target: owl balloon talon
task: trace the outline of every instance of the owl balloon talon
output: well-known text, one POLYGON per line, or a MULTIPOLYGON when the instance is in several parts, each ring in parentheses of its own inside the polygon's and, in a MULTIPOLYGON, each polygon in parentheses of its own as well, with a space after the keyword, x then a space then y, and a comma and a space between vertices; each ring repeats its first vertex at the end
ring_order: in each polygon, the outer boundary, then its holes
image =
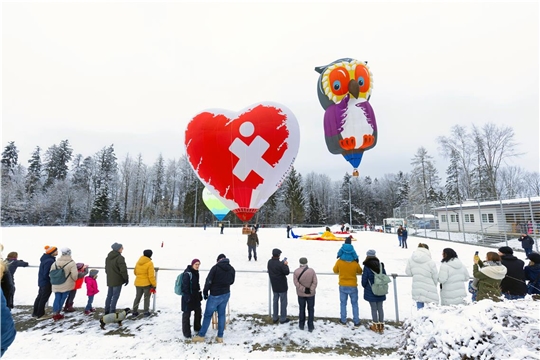
POLYGON ((373 145, 375 141, 375 139, 373 135, 365 134, 363 137, 363 143, 360 149, 365 149, 373 145))
POLYGON ((350 137, 339 141, 340 146, 345 150, 354 150, 356 146, 356 140, 354 137, 350 137))

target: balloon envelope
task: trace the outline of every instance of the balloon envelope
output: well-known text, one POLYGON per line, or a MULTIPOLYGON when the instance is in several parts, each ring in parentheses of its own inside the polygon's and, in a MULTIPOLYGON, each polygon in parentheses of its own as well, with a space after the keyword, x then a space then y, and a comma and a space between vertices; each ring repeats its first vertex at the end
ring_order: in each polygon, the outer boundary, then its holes
POLYGON ((238 112, 220 109, 212 109, 200 113, 190 120, 185 131, 185 142, 187 157, 196 174, 212 194, 237 215, 240 220, 249 221, 257 211, 278 188, 290 170, 298 151, 300 136, 298 123, 293 113, 283 105, 269 102, 262 102, 248 107, 238 112))
POLYGON ((229 212, 230 210, 215 196, 205 187, 202 193, 202 198, 204 203, 207 207, 217 219, 221 221, 229 212))

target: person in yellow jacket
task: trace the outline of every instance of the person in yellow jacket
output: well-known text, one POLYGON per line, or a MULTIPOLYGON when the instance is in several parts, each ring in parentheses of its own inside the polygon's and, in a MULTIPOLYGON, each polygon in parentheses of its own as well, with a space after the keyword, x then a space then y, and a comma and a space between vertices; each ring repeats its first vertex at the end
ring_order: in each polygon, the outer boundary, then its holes
POLYGON ((134 285, 136 286, 136 296, 133 305, 132 314, 133 318, 139 315, 138 310, 141 298, 144 293, 144 316, 147 317, 151 315, 149 309, 151 293, 154 293, 157 285, 155 275, 155 269, 151 258, 153 253, 152 250, 145 250, 135 266, 134 273, 136 277, 134 285))
POLYGON ((357 275, 362 275, 362 270, 358 262, 359 261, 345 261, 341 259, 338 259, 333 268, 333 272, 339 275, 340 306, 340 322, 345 325, 347 322, 347 298, 350 296, 353 314, 353 322, 355 326, 360 326, 358 302, 358 286, 357 275))

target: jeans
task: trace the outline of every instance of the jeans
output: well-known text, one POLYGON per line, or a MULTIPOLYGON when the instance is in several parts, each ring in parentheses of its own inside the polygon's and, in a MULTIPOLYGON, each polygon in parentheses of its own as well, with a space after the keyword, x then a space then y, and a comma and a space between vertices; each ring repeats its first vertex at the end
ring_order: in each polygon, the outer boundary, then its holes
POLYGON ((304 329, 305 322, 306 316, 305 317, 306 304, 308 311, 308 318, 307 322, 308 324, 308 328, 310 331, 314 329, 314 312, 315 296, 307 297, 302 297, 298 296, 299 312, 299 328, 304 329))
POLYGON ((508 293, 503 293, 504 297, 508 300, 514 300, 521 299, 525 298, 525 295, 512 295, 508 293))
POLYGON ((70 291, 68 297, 66 301, 66 308, 74 306, 73 305, 74 301, 77 291, 77 289, 74 289, 70 291))
POLYGON ((209 296, 207 301, 202 325, 199 331, 199 336, 204 337, 207 331, 210 324, 213 313, 217 310, 218 314, 218 332, 217 337, 223 337, 225 327, 226 317, 226 307, 230 297, 230 292, 225 294, 215 296, 211 295, 209 296))
POLYGON ((402 240, 403 240, 402 236, 398 235, 399 245, 400 246, 402 246, 402 240))
POLYGON ((369 302, 371 309, 372 318, 373 322, 384 322, 384 318, 383 303, 382 301, 378 302, 369 302))
POLYGON ((142 287, 140 286, 136 286, 136 296, 133 305, 132 312, 137 314, 141 298, 144 293, 144 312, 147 313, 149 312, 150 299, 151 293, 150 295, 150 290, 151 286, 150 285, 142 287))
POLYGON ((422 309, 424 306, 424 302, 417 302, 416 305, 417 305, 417 309, 422 309))
POLYGON ((255 262, 257 259, 257 255, 256 246, 248 246, 248 258, 250 261, 252 257, 252 253, 253 251, 253 255, 255 262))
POLYGON ((288 303, 287 296, 287 292, 277 293, 278 292, 273 292, 273 321, 277 321, 278 320, 279 312, 278 314, 279 303, 281 303, 280 309, 281 311, 280 312, 281 316, 279 317, 279 321, 282 322, 286 321, 287 315, 287 307, 288 303))
POLYGON ((353 321, 355 325, 359 324, 360 320, 359 319, 358 296, 358 287, 343 286, 339 286, 340 300, 340 321, 345 324, 347 320, 347 300, 349 296, 350 298, 352 307, 353 317, 353 321))
POLYGON ((116 306, 122 289, 122 285, 118 285, 120 286, 113 286, 115 287, 109 286, 108 289, 105 307, 105 314, 114 313, 116 312, 116 306))
POLYGON ((55 298, 53 304, 53 312, 56 313, 60 313, 65 302, 69 295, 70 291, 65 291, 67 292, 55 292, 55 298))
POLYGON ((192 310, 183 311, 182 318, 182 329, 183 335, 187 338, 191 337, 191 331, 190 320, 191 312, 194 311, 194 317, 193 328, 196 334, 200 331, 201 327, 202 310, 200 305, 192 310))
POLYGON ((408 248, 407 245, 407 240, 408 239, 404 238, 402 240, 402 248, 408 248))
POLYGON ((90 295, 92 296, 88 296, 88 300, 87 304, 85 308, 85 311, 90 311, 92 310, 92 306, 94 298, 94 295, 90 295))
POLYGON ((524 248, 525 254, 527 256, 532 253, 532 247, 528 248, 524 248))
POLYGON ((33 315, 39 318, 45 314, 45 307, 49 299, 52 292, 52 288, 51 283, 47 285, 39 288, 38 294, 35 300, 34 304, 33 315))

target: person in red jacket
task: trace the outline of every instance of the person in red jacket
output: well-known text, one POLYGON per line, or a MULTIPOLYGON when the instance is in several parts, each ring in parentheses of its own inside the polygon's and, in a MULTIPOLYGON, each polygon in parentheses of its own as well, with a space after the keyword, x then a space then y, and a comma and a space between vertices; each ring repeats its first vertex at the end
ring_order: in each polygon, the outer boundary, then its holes
POLYGON ((88 266, 83 263, 76 263, 77 267, 78 275, 77 279, 75 283, 74 289, 71 290, 66 301, 66 303, 64 309, 65 312, 74 312, 75 310, 73 307, 74 301, 75 295, 76 297, 77 290, 81 288, 84 280, 84 278, 88 273, 88 266))

